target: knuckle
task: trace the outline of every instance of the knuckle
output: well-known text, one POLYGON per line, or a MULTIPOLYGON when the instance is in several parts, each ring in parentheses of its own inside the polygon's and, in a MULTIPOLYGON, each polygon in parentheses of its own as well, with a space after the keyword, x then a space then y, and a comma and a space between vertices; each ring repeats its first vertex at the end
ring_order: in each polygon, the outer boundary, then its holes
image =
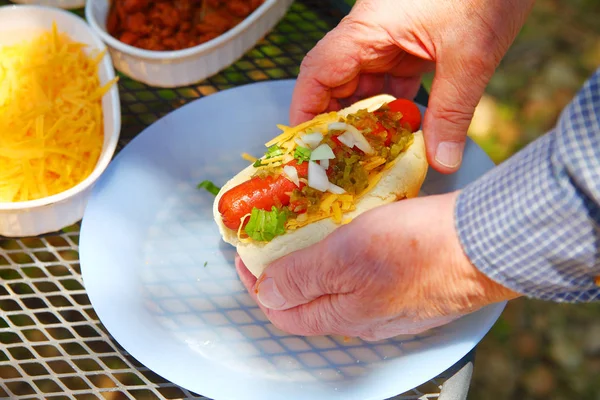
POLYGON ((402 330, 401 334, 406 335, 419 335, 426 332, 430 329, 432 328, 424 326, 420 326, 418 327, 409 327, 402 330))
POLYGON ((462 125, 469 124, 472 118, 475 107, 468 104, 459 104, 462 102, 458 100, 458 102, 452 105, 446 104, 440 105, 434 109, 430 109, 432 113, 432 117, 437 120, 441 120, 455 125, 462 125))
POLYGON ((269 317, 268 315, 269 320, 274 327, 280 330, 289 334, 296 335, 304 335, 308 334, 305 327, 299 320, 297 314, 290 310, 286 311, 281 311, 270 313, 269 317))
POLYGON ((278 288, 282 295, 286 297, 292 296, 295 299, 304 299, 306 294, 305 292, 309 285, 309 275, 303 267, 305 264, 302 263, 300 258, 292 256, 280 269, 278 275, 275 280, 278 288))
POLYGON ((305 313, 299 313, 299 328, 307 335, 314 335, 329 334, 326 326, 324 322, 324 318, 330 318, 330 323, 333 324, 335 319, 332 316, 316 315, 314 313, 303 312, 305 313))
POLYGON ((340 307, 342 310, 341 314, 347 324, 356 325, 356 324, 368 322, 370 318, 372 318, 374 314, 374 304, 371 300, 371 296, 367 297, 358 291, 357 293, 352 294, 348 294, 340 298, 340 307))
POLYGON ((309 51, 302 60, 300 65, 299 72, 299 76, 302 76, 314 69, 315 64, 318 64, 318 57, 315 57, 315 53, 318 53, 320 46, 322 46, 322 41, 328 36, 324 36, 326 37, 320 40, 312 50, 309 51))
POLYGON ((324 296, 320 301, 319 307, 302 308, 298 314, 299 322, 299 328, 308 335, 320 335, 339 334, 346 335, 353 334, 355 329, 353 327, 357 325, 354 313, 342 305, 338 298, 344 296, 324 296))

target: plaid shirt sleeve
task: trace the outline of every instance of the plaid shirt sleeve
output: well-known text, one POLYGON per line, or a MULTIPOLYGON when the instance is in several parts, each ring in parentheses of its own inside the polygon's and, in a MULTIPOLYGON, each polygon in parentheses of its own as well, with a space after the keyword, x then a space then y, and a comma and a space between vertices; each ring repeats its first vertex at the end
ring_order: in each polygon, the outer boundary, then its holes
POLYGON ((582 302, 600 300, 600 289, 596 283, 600 280, 600 69, 598 69, 563 112, 555 128, 467 187, 459 194, 455 211, 456 226, 464 251, 474 265, 491 279, 528 297, 559 302, 582 302))

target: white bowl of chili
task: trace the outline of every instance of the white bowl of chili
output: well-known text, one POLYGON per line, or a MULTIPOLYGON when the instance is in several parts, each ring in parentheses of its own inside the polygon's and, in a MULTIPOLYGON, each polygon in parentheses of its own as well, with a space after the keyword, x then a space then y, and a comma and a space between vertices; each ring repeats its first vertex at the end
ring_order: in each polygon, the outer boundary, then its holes
POLYGON ((58 8, 30 5, 0 6, 0 130, 2 137, 0 147, 0 236, 13 237, 33 236, 56 231, 73 224, 81 219, 93 186, 108 165, 116 149, 121 127, 120 99, 113 66, 105 45, 81 18, 70 12, 58 8), (27 59, 28 63, 22 64, 19 59, 27 59), (39 90, 30 90, 33 84, 39 90))
POLYGON ((253 12, 227 31, 201 44, 177 50, 157 51, 137 47, 127 44, 108 33, 107 20, 111 5, 109 0, 87 0, 85 12, 88 23, 109 47, 116 69, 134 79, 152 86, 169 88, 184 86, 198 82, 219 72, 236 61, 270 31, 285 14, 294 0, 265 0, 253 12))

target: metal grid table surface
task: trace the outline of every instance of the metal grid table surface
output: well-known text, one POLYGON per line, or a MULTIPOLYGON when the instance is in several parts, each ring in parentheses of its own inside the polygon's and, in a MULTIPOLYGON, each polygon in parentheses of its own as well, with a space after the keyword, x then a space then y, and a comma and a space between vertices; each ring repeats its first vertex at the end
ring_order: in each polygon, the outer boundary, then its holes
MULTIPOLYGON (((0 238, 0 398, 15 399, 156 399, 204 398, 162 378, 142 365, 122 348, 105 329, 95 313, 83 285, 78 257, 79 223, 59 232, 34 238, 10 239, 0 238)), ((147 126, 185 103, 223 89, 258 81, 296 77, 302 58, 344 15, 340 8, 319 0, 296 2, 272 32, 233 65, 220 73, 195 85, 174 89, 157 89, 132 80, 122 75, 119 83, 123 122, 119 150, 147 126)), ((465 359, 427 384, 394 398, 398 400, 444 398, 442 387, 469 359, 465 359)), ((468 386, 471 373, 463 374, 458 385, 468 386)), ((0 5, 10 4, 5 0, 0 0, 0 5)), ((82 10, 74 10, 78 15, 83 16, 82 10)))

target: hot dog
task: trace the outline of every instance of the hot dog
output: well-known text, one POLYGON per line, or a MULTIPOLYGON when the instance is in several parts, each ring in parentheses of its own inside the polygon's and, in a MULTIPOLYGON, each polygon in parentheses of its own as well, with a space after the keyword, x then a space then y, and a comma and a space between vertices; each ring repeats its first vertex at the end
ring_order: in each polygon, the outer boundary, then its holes
MULTIPOLYGON (((219 202, 218 209, 221 214, 223 223, 228 228, 237 231, 241 223, 244 216, 250 214, 253 208, 265 210, 269 210, 276 205, 285 206, 289 205, 290 199, 290 194, 297 188, 296 184, 282 174, 276 178, 270 176, 263 178, 256 176, 229 190, 222 196, 219 202)), ((296 169, 299 177, 307 178, 308 174, 308 162, 299 163, 296 159, 287 163, 286 166, 291 166, 296 169)), ((298 188, 301 189, 305 186, 305 182, 300 182, 298 188)))
POLYGON ((339 227, 368 210, 387 203, 417 196, 427 173, 427 164, 423 136, 420 130, 421 115, 417 106, 411 101, 386 95, 379 95, 359 102, 341 111, 322 114, 307 122, 294 127, 279 126, 283 133, 266 144, 267 150, 264 156, 257 160, 226 183, 218 193, 213 206, 214 217, 224 241, 233 245, 250 271, 258 277, 271 262, 285 255, 318 242, 339 227))

